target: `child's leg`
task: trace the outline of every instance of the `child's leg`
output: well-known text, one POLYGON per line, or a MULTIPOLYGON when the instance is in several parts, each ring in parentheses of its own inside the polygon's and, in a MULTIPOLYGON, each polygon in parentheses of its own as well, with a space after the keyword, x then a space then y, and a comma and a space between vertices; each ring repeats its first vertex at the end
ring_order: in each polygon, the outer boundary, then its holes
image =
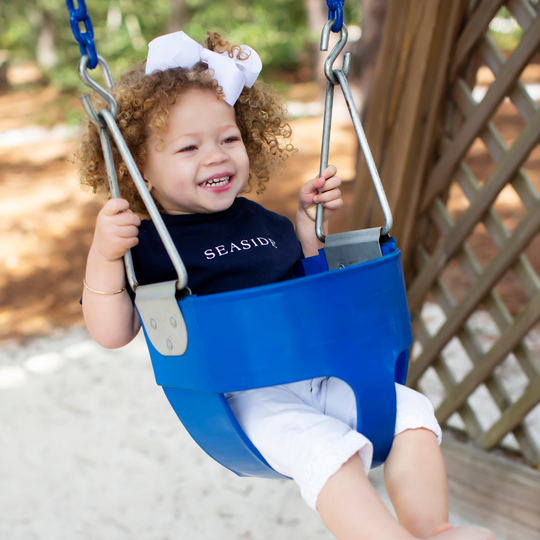
POLYGON ((397 411, 394 443, 385 464, 385 480, 388 492, 399 521, 409 532, 421 538, 428 537, 448 521, 448 499, 446 475, 439 444, 442 434, 434 413, 433 406, 425 396, 409 388, 396 384, 397 411))
MULTIPOLYGON (((281 473, 294 478, 300 487, 302 495, 310 507, 318 509, 327 525, 339 540, 413 540, 413 536, 397 522, 386 508, 367 479, 366 471, 371 461, 371 445, 362 435, 352 429, 352 425, 328 414, 323 414, 321 409, 328 413, 344 407, 335 407, 323 398, 327 387, 320 381, 313 380, 284 386, 251 390, 229 395, 228 400, 245 432, 269 463, 281 473)), ((437 536, 437 540, 493 540, 492 536, 476 529, 466 528, 445 532, 437 536)), ((334 389, 329 393, 345 395, 348 388, 350 405, 348 413, 354 413, 354 425, 356 420, 354 395, 349 387, 330 384, 334 389)), ((403 415, 398 414, 399 426, 403 415)))
POLYGON ((327 527, 335 535, 338 540, 410 540, 424 538, 430 538, 434 540, 495 540, 494 536, 489 530, 472 527, 463 527, 447 530, 444 526, 439 528, 426 536, 418 536, 411 534, 395 520, 380 499, 368 480, 359 457, 355 455, 346 462, 326 483, 319 494, 317 502, 317 508, 327 527))
POLYGON ((387 490, 399 521, 410 533, 419 538, 427 538, 448 521, 448 496, 446 474, 441 452, 435 434, 431 431, 424 429, 405 430, 395 437, 391 451, 385 463, 384 471, 387 490))
POLYGON ((317 501, 317 508, 326 526, 340 540, 412 540, 413 536, 406 531, 392 516, 368 480, 359 457, 355 455, 346 462, 326 483, 319 494, 317 501))
MULTIPOLYGON (((446 476, 438 441, 441 434, 431 403, 419 393, 396 384, 397 407, 396 432, 392 450, 386 462, 385 473, 388 490, 399 520, 399 525, 386 509, 369 483, 358 457, 351 458, 323 487, 317 501, 317 507, 327 525, 339 540, 382 538, 426 538, 435 537, 440 540, 461 539, 492 539, 493 535, 488 531, 471 527, 452 529, 448 524, 448 506, 446 476)), ((347 390, 339 380, 329 379, 329 399, 326 404, 326 412, 338 417, 350 408, 347 404, 347 390)), ((343 421, 350 422, 344 416, 343 421)))

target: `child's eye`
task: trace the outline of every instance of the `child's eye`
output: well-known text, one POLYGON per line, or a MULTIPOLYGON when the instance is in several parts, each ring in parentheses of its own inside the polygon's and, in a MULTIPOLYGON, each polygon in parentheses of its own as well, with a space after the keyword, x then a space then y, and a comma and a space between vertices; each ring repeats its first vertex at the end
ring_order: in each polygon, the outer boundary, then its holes
POLYGON ((224 140, 224 143, 231 143, 239 140, 239 137, 235 136, 231 136, 224 140))
POLYGON ((192 145, 185 147, 180 150, 179 152, 187 152, 191 151, 196 150, 196 146, 192 145))

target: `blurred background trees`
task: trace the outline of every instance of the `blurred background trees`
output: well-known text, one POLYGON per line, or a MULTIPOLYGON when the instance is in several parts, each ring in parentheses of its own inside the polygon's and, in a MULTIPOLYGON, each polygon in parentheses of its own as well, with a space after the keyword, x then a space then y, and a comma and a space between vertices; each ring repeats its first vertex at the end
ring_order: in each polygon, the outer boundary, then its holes
MULTIPOLYGON (((230 41, 250 44, 260 53, 264 64, 263 78, 276 82, 290 83, 317 79, 322 90, 326 86, 322 66, 325 56, 317 52, 322 26, 327 19, 326 0, 86 0, 88 11, 93 22, 97 52, 106 58, 115 76, 146 55, 147 43, 156 36, 182 29, 199 42, 203 41, 207 30, 221 31, 230 41)), ((0 0, 0 93, 8 87, 7 64, 32 60, 39 67, 45 84, 50 83, 60 90, 70 92, 80 87, 76 67, 81 54, 71 32, 65 0, 0 0)), ((347 0, 345 19, 350 29, 348 49, 353 52, 353 63, 349 80, 360 109, 364 110, 368 100, 387 7, 389 0, 347 0)), ((519 40, 521 30, 504 7, 497 16, 497 27, 489 29, 496 41, 511 50, 519 40)))
MULTIPOLYGON (((93 23, 98 53, 106 58, 114 73, 122 70, 134 62, 145 57, 147 43, 158 35, 182 29, 199 42, 203 41, 207 30, 221 31, 231 41, 251 44, 263 58, 266 74, 278 71, 297 71, 303 67, 313 67, 313 45, 318 41, 321 29, 320 23, 310 25, 309 21, 326 20, 326 4, 323 0, 88 0, 86 4, 93 23), (312 17, 316 11, 319 18, 312 17)), ((0 50, 13 61, 28 60, 36 61, 46 77, 55 85, 67 90, 78 85, 76 67, 80 54, 71 33, 65 0, 1 0, 0 5, 0 50)), ((360 24, 360 0, 346 2, 346 20, 351 24, 360 24)))

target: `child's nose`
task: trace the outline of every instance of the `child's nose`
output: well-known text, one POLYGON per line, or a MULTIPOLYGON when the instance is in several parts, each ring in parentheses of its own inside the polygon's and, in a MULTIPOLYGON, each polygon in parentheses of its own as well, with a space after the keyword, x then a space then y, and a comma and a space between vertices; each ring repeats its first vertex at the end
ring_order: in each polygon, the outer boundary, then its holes
POLYGON ((208 150, 208 153, 205 160, 207 165, 214 165, 222 163, 228 160, 228 156, 220 146, 216 145, 208 150))

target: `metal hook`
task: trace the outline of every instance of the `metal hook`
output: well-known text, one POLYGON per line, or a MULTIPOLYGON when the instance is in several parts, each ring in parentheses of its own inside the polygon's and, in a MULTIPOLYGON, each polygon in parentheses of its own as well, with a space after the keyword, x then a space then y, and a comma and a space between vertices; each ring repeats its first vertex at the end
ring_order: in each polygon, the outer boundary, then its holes
MULTIPOLYGON (((334 69, 333 64, 346 45, 348 40, 348 31, 346 25, 343 23, 340 33, 339 41, 334 47, 328 56, 325 62, 324 69, 328 81, 335 85, 339 83, 333 72, 334 69)), ((329 37, 333 27, 336 23, 336 19, 331 19, 324 25, 321 36, 320 49, 322 51, 328 51, 329 37)), ((346 77, 348 76, 350 65, 350 54, 348 51, 344 56, 342 70, 346 77)))
MULTIPOLYGON (((83 83, 100 95, 105 102, 109 111, 114 118, 116 117, 118 108, 115 98, 108 92, 98 84, 89 76, 88 71, 89 55, 83 55, 80 60, 78 67, 79 76, 83 83)), ((80 98, 84 108, 91 121, 95 124, 101 127, 103 126, 103 120, 97 114, 92 105, 88 95, 84 94, 80 98)), ((98 55, 98 64, 106 84, 108 88, 114 88, 114 81, 109 67, 105 59, 98 55)))
MULTIPOLYGON (((319 174, 320 176, 328 164, 331 125, 333 104, 334 86, 340 84, 334 72, 333 64, 346 45, 348 38, 347 26, 343 23, 340 33, 339 41, 334 47, 326 59, 324 68, 326 76, 328 80, 326 91, 322 146, 321 149, 321 157, 319 174)), ((327 51, 329 44, 329 37, 332 30, 336 23, 336 19, 330 19, 325 24, 322 31, 320 49, 322 51, 327 51)), ((318 238, 321 242, 325 242, 325 235, 323 231, 323 208, 321 204, 317 204, 316 217, 316 233, 318 238)), ((351 60, 351 56, 348 51, 344 56, 342 70, 334 70, 342 72, 346 78, 349 73, 351 60)))
MULTIPOLYGON (((334 85, 339 85, 342 90, 354 127, 372 179, 375 190, 382 208, 385 221, 385 225, 382 229, 382 235, 389 234, 392 224, 392 214, 366 138, 360 120, 347 80, 351 60, 349 52, 345 52, 342 69, 334 69, 333 64, 347 43, 348 34, 347 27, 343 24, 338 42, 328 56, 324 67, 326 76, 328 80, 326 94, 321 153, 320 175, 327 166, 328 162, 334 91, 334 85)), ((316 234, 319 240, 324 243, 326 238, 323 230, 324 210, 321 204, 317 204, 315 226, 316 234)), ((325 25, 322 32, 320 50, 324 51, 328 50, 330 33, 337 20, 331 19, 325 25)))

